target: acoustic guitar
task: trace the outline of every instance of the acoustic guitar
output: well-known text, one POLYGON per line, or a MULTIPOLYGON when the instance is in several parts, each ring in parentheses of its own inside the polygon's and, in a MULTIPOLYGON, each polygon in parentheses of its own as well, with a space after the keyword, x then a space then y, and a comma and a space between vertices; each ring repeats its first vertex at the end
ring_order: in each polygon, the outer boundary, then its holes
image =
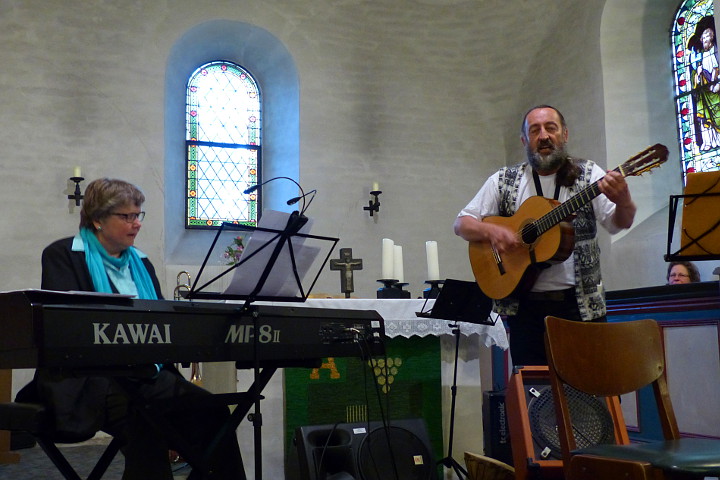
MULTIPOLYGON (((514 293, 529 290, 544 265, 564 262, 572 253, 574 246, 574 230, 568 218, 600 194, 597 181, 583 189, 563 203, 539 196, 533 196, 524 201, 515 214, 510 217, 492 216, 485 218, 481 221, 505 226, 516 232, 521 241, 521 246, 500 255, 489 242, 469 241, 469 256, 474 276, 481 290, 489 297, 495 299, 505 298, 514 293)), ((638 176, 658 166, 667 160, 668 150, 664 145, 655 144, 629 159, 614 170, 624 176, 638 176)))

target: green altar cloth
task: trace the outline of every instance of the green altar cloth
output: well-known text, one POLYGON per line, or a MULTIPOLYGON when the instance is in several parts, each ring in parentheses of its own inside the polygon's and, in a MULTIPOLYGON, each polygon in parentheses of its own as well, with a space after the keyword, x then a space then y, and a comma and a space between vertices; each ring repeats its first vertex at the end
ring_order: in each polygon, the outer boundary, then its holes
POLYGON ((296 448, 293 441, 296 428, 301 426, 374 421, 385 419, 421 418, 425 420, 436 460, 443 458, 441 386, 441 359, 439 338, 433 336, 421 337, 414 336, 410 338, 398 337, 386 340, 387 357, 364 361, 357 358, 344 358, 324 359, 320 369, 284 369, 285 407, 285 438, 286 480, 299 479, 296 448))

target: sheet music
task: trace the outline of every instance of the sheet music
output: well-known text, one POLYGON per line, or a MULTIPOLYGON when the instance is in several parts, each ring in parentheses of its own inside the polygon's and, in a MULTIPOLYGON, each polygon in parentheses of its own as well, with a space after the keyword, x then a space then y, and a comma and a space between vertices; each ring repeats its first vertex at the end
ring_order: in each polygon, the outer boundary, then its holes
MULTIPOLYGON (((255 288, 260 276, 268 263, 277 243, 277 239, 260 251, 261 248, 278 235, 274 233, 255 230, 242 253, 241 262, 255 252, 259 252, 236 268, 231 282, 223 294, 236 295, 250 295, 255 288)), ((293 273, 289 245, 285 244, 282 249, 262 289, 257 295, 263 296, 284 297, 301 296, 300 288, 293 273)), ((320 247, 306 246, 304 237, 294 236, 290 238, 300 281, 304 279, 320 251, 320 247)), ((271 210, 264 210, 258 226, 264 228, 283 231, 287 224, 290 214, 271 210)), ((307 223, 300 229, 299 233, 309 234, 313 219, 308 219, 307 223)))

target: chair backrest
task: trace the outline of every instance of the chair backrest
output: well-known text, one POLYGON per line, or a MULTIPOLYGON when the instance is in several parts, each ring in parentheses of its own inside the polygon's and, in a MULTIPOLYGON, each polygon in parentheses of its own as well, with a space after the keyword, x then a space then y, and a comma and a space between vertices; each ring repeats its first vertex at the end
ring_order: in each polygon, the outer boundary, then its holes
POLYGON ((664 353, 660 328, 654 320, 640 320, 624 322, 582 322, 565 320, 555 317, 545 317, 546 329, 545 340, 549 371, 558 420, 558 431, 563 451, 563 461, 569 463, 570 453, 576 446, 564 385, 569 385, 580 391, 597 396, 610 397, 609 404, 616 428, 623 428, 623 435, 616 434, 617 443, 626 443, 627 435, 617 396, 633 392, 652 384, 664 437, 668 439, 679 438, 679 433, 666 382, 664 353))
POLYGON ((652 383, 664 373, 664 355, 659 327, 654 320, 643 320, 627 322, 601 323, 569 321, 554 317, 546 317, 546 330, 549 342, 546 346, 547 353, 553 356, 555 368, 559 377, 566 383, 584 392, 600 396, 614 396, 632 392, 652 383))
POLYGON ((515 469, 501 461, 471 452, 463 452, 468 474, 468 480, 515 480, 515 469))

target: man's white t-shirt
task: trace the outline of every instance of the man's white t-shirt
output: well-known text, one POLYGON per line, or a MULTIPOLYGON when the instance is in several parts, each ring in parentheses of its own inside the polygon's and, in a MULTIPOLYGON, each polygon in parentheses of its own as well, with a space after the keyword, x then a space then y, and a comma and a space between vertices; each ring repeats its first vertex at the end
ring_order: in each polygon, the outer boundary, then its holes
MULTIPOLYGON (((499 216, 499 203, 500 199, 499 182, 499 172, 495 172, 485 183, 468 205, 457 216, 468 216, 479 219, 489 216, 499 216)), ((531 291, 550 291, 566 289, 575 286, 574 255, 570 256, 565 262, 553 265, 541 272, 531 291)), ((612 218, 615 211, 615 204, 608 200, 604 194, 600 194, 591 201, 595 213, 596 219, 609 233, 613 234, 623 230, 614 224, 612 218)), ((541 194, 536 192, 530 165, 526 164, 525 169, 520 182, 516 206, 516 210, 527 198, 541 194)), ((543 196, 550 198, 555 194, 555 174, 545 176, 539 175, 543 196)), ((593 163, 589 185, 601 179, 605 174, 604 170, 593 163)), ((561 187, 558 200, 564 202, 571 198, 570 190, 566 187, 561 187)))

